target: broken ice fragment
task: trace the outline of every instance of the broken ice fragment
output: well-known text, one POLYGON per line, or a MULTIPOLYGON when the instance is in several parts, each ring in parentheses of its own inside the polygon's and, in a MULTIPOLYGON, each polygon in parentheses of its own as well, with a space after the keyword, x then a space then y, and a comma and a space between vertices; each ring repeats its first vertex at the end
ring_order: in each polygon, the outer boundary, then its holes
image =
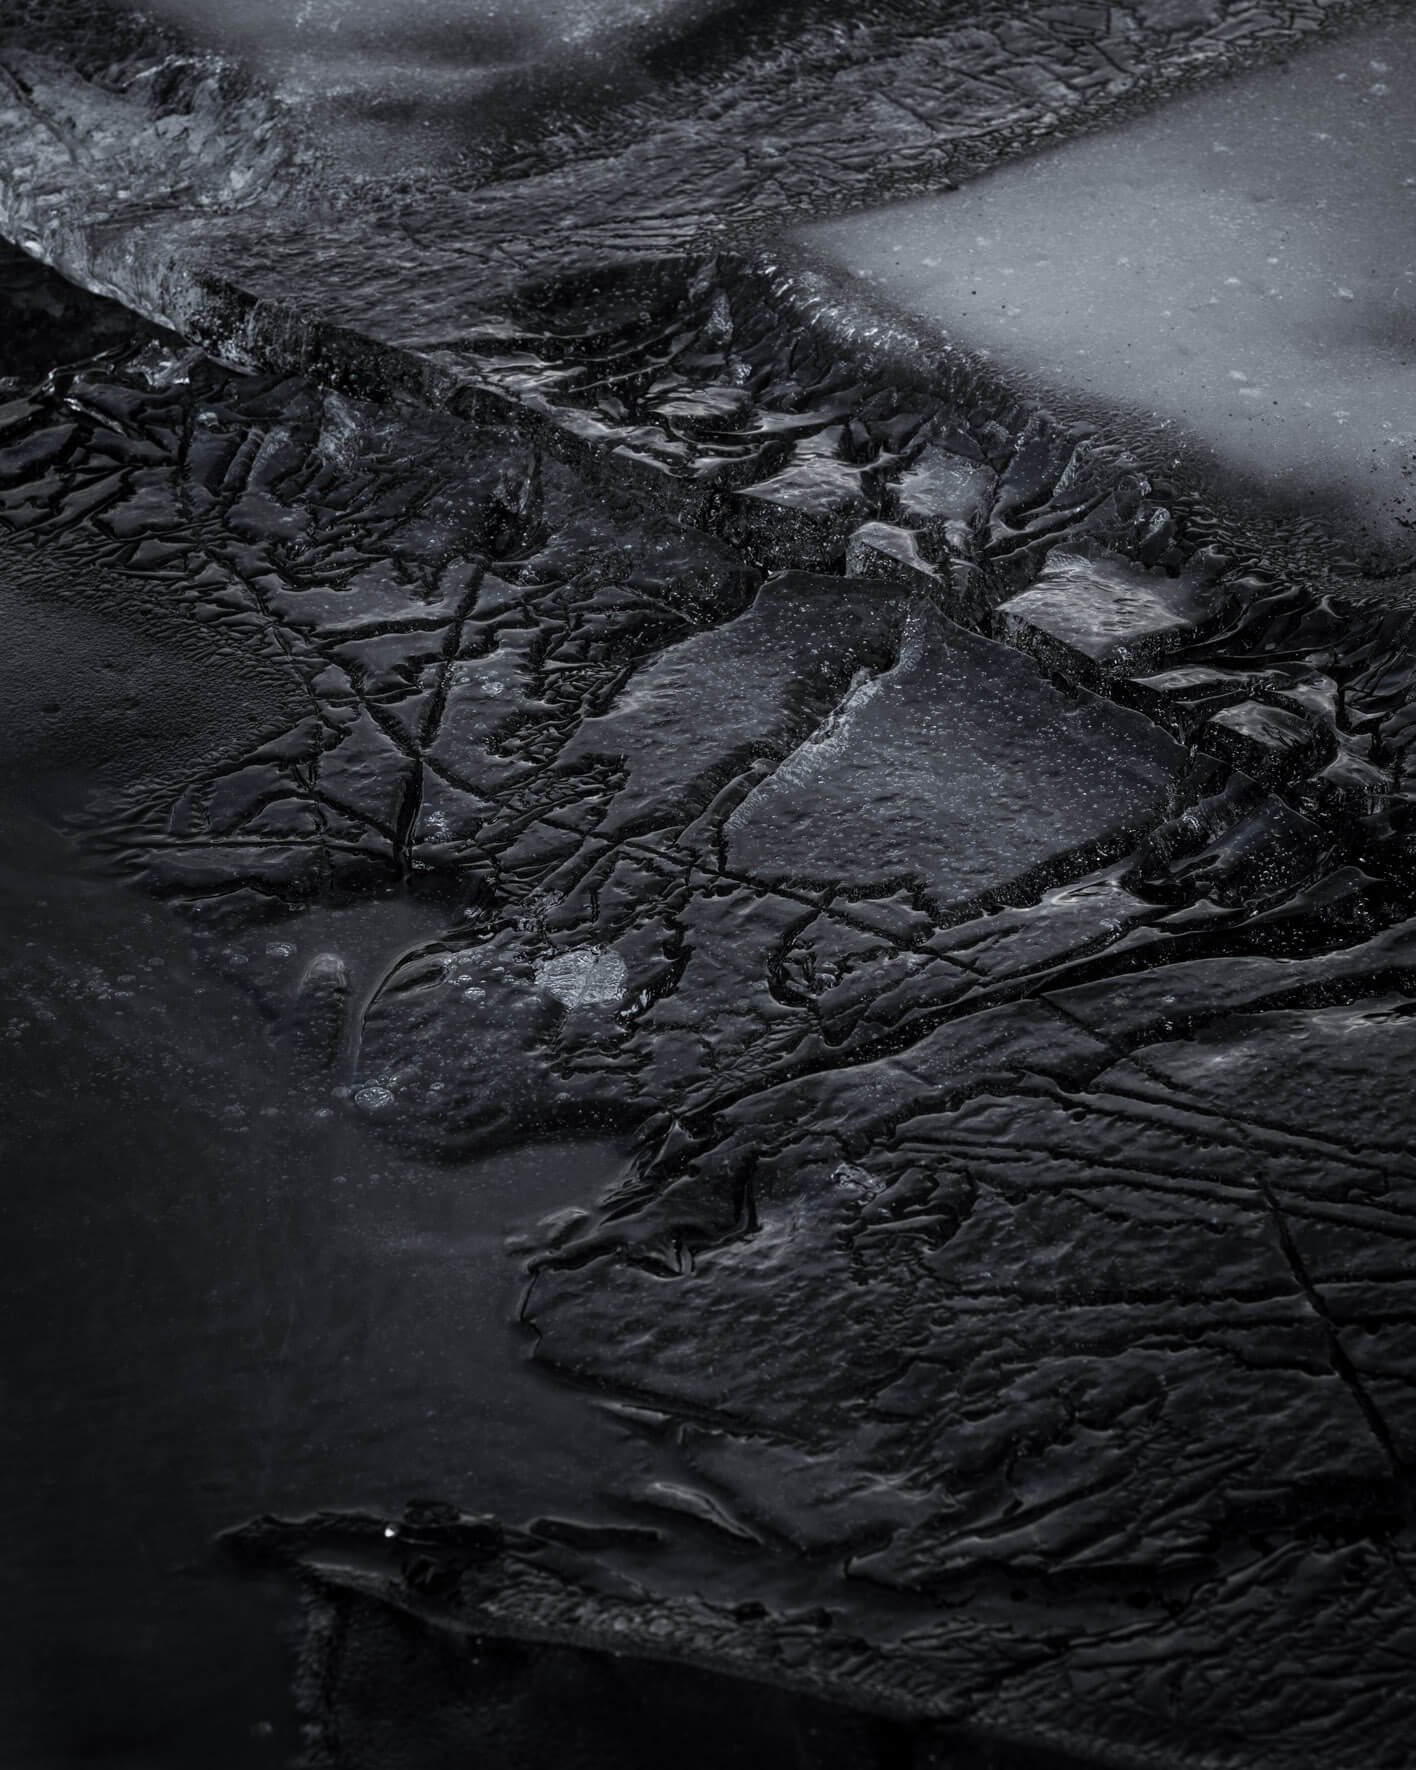
POLYGON ((1253 700, 1245 700, 1214 715, 1204 726, 1203 742, 1263 785, 1309 773, 1330 758, 1334 740, 1330 730, 1297 714, 1253 700))
POLYGON ((1076 702, 1050 685, 1029 660, 1001 645, 962 630, 922 600, 894 664, 851 688, 815 736, 747 795, 725 826, 728 856, 733 867, 762 884, 844 888, 854 895, 874 894, 906 885, 940 910, 1002 887, 1156 816, 1184 760, 1175 745, 1134 713, 1087 698, 1076 702))
POLYGON ((151 389, 164 389, 189 382, 193 366, 201 360, 202 353, 197 349, 175 350, 163 341, 154 340, 128 361, 126 368, 128 373, 141 380, 151 389))
POLYGON ((901 514, 909 521, 933 532, 956 524, 973 527, 984 521, 990 511, 998 478, 991 467, 935 444, 928 446, 901 478, 895 494, 901 514))
POLYGON ((1185 716, 1208 715, 1249 697, 1251 679, 1248 675, 1201 665, 1179 667, 1130 680, 1128 690, 1138 704, 1152 716, 1164 718, 1167 714, 1185 716))
POLYGON ((1334 759, 1316 774, 1313 786, 1319 804, 1349 816, 1367 816, 1377 811, 1391 794, 1391 781, 1388 773, 1370 762, 1359 751, 1364 742, 1370 749, 1370 738, 1362 739, 1343 734, 1338 739, 1340 748, 1334 759))
POLYGON ((623 994, 628 973, 624 961, 614 949, 597 947, 580 949, 556 955, 537 964, 535 974, 536 986, 552 995, 570 1009, 590 1004, 618 1002, 623 994))
POLYGON ((825 455, 811 455, 790 464, 772 477, 738 492, 740 525, 760 556, 786 566, 822 563, 840 557, 848 529, 871 513, 862 484, 863 469, 825 455))
POLYGON ((846 575, 883 577, 921 589, 937 589, 944 586, 945 580, 920 552, 917 537, 910 531, 879 521, 862 523, 851 535, 846 548, 846 575))
POLYGON ((1049 665, 1085 676, 1142 666, 1196 634, 1209 612, 1199 599, 1193 581, 1138 570, 1117 556, 1090 557, 1074 553, 1054 553, 1048 560, 1036 585, 998 607, 996 618, 1000 635, 1036 655, 1049 665))
POLYGON ((733 428, 746 419, 750 406, 750 398, 743 389, 731 386, 708 386, 674 393, 660 401, 653 409, 675 427, 692 433, 733 428))

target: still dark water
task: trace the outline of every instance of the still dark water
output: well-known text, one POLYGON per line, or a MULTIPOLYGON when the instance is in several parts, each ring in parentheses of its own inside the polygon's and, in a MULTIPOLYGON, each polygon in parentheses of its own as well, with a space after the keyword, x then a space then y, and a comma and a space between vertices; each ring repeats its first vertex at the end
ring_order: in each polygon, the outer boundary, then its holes
MULTIPOLYGON (((0 836, 0 1170, 5 1174, 0 1301, 9 1360, 0 1423, 0 1511, 6 1539, 4 1762, 14 1770, 87 1763, 150 1767, 284 1763, 295 1740, 287 1693, 296 1616, 289 1591, 238 1579, 210 1547, 215 1533, 255 1513, 366 1505, 399 1510, 410 1497, 446 1495, 514 1517, 573 1504, 616 1430, 584 1402, 531 1375, 527 1336, 516 1326, 517 1266, 503 1246, 508 1226, 592 1195, 619 1159, 609 1145, 544 1146, 467 1166, 436 1166, 381 1149, 329 1099, 330 1085, 296 1079, 253 993, 234 982, 243 942, 191 930, 168 911, 86 875, 62 840, 12 806, 0 836)), ((344 913, 345 951, 405 939, 421 911, 390 901, 344 913)), ((256 951, 308 941, 298 916, 245 940, 256 951)))

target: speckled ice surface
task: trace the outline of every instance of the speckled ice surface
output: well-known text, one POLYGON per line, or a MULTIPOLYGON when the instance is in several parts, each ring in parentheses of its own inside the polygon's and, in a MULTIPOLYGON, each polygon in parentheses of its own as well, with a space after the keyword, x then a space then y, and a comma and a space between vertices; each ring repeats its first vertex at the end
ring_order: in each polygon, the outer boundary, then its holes
POLYGON ((1236 78, 1148 115, 1000 169, 960 189, 806 229, 807 245, 876 294, 940 325, 950 336, 1045 391, 1118 412, 1158 458, 1171 448, 1295 515, 1337 511, 1367 545, 1401 556, 1412 551, 1416 494, 1416 26, 1408 20, 1303 51, 1284 66, 1236 78))
MULTIPOLYGON (((790 224, 954 181, 1103 120, 1114 165, 1142 109, 1376 11, 1317 0, 743 5, 695 39, 686 8, 590 4, 581 83, 526 84, 513 24, 492 110, 467 102, 442 0, 296 66, 290 35, 330 46, 324 7, 215 47, 83 0, 11 0, 0 19, 0 224, 30 244, 0 251, 0 1334, 10 1358, 0 1419, 0 1758, 25 1767, 253 1770, 301 1748, 310 1770, 724 1770, 1408 1770, 1416 1722, 1416 1182, 1408 1079, 1416 1052, 1416 621, 1405 582, 1342 560, 1366 544, 1345 491, 1316 528, 1264 521, 1236 461, 1202 486, 1158 427, 915 319, 916 345, 881 287, 787 262, 790 224), (294 1697, 280 1611, 208 1549, 217 1533, 250 1564, 300 1572, 305 1633, 294 1697), (177 337, 58 278, 37 256, 175 326, 177 337)), ((1110 185, 1071 204, 1077 239, 1105 230, 1110 185)))

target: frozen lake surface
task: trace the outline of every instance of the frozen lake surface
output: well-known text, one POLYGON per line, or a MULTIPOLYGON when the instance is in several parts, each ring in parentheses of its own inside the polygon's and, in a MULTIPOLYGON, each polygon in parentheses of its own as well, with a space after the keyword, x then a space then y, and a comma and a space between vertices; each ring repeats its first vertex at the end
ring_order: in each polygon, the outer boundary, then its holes
POLYGON ((934 0, 739 8, 678 65, 696 7, 592 3, 567 58, 606 83, 520 81, 557 16, 438 1, 402 15, 251 7, 235 47, 285 84, 77 0, 16 0, 0 21, 0 228, 31 244, 0 255, 0 1167, 6 1173, 0 1499, 9 1608, 0 1735, 23 1770, 266 1766, 295 1746, 332 1770, 660 1770, 669 1739, 679 1770, 1101 1770, 1406 1770, 1416 1725, 1416 1322, 1410 1073, 1416 1054, 1416 614, 1389 576, 1355 581, 1324 549, 1401 545, 1394 498, 1349 484, 1373 438, 1332 395, 1298 467, 1283 454, 1273 337, 1312 333, 1306 400, 1360 347, 1398 361, 1407 193, 1394 138, 1357 167, 1358 126, 1389 130, 1409 62, 1371 33, 1181 105, 1171 154, 1127 156, 1172 95, 1353 14, 1319 0, 941 6, 934 0), (893 263, 887 194, 980 180, 919 210, 943 222, 1032 177, 981 173, 1147 94, 1155 116, 1035 165, 1102 159, 1054 201, 1098 279, 1074 345, 971 332, 991 245, 940 327, 970 348, 881 349, 906 293, 785 262, 775 245, 806 217, 869 207, 893 263), (1220 365, 1249 445, 1057 366, 1108 338, 1106 294, 1149 203, 1192 280, 1197 337, 1253 306, 1273 322, 1220 365), (1385 202, 1390 296, 1345 266, 1334 294, 1317 283, 1319 223, 1357 238, 1385 202), (1329 133, 1353 203, 1279 150, 1329 133), (302 1665, 292 1684, 293 1584, 238 1583, 237 1562, 302 1578, 302 1665), (165 333, 35 264, 44 255, 177 329, 165 333), (1253 521, 1302 491, 1328 530, 1253 521), (1244 283, 1251 246, 1278 294, 1244 283))
POLYGON ((800 237, 811 250, 867 287, 1059 400, 1115 412, 1153 461, 1180 454, 1294 517, 1318 512, 1350 526, 1356 546, 1397 558, 1411 555, 1416 505, 1416 30, 1406 20, 1304 51, 1286 65, 1237 78, 1110 130, 1006 166, 958 190, 807 228, 800 237))

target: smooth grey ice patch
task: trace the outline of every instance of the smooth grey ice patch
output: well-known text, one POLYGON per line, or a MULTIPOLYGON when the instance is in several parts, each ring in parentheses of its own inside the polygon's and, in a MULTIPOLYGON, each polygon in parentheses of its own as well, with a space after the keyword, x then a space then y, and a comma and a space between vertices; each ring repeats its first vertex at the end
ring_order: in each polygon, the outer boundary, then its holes
POLYGON ((1180 456, 1228 481, 1236 477, 1281 512, 1313 508, 1356 527, 1361 543, 1387 554, 1411 549, 1416 493, 1416 23, 1407 18, 1302 52, 1287 64, 1228 82, 1107 134, 1076 140, 1031 160, 1007 166, 962 189, 807 228, 798 237, 810 250, 1047 394, 1128 414, 1153 457, 1180 456))

